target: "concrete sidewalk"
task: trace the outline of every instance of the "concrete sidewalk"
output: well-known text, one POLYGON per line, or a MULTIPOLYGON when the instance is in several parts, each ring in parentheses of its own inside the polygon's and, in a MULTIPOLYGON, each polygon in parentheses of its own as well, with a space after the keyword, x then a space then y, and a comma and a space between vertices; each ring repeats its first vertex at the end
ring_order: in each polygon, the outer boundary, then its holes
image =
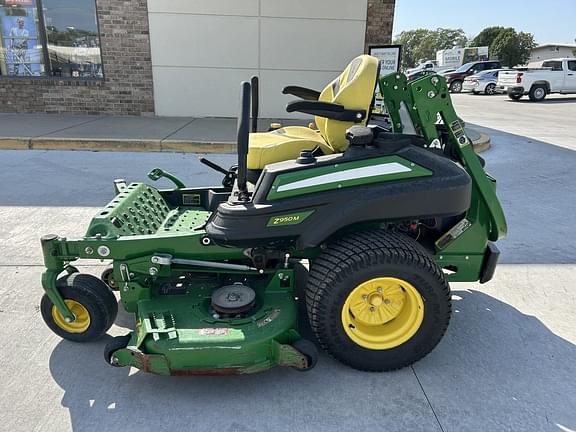
MULTIPOLYGON (((0 113, 0 149, 70 150, 172 152, 215 153, 232 153, 236 151, 236 119, 230 118, 153 117, 87 116, 68 115, 0 113)), ((285 125, 308 124, 305 120, 260 119, 259 130, 267 130, 271 122, 280 122, 285 125)))
MULTIPOLYGON (((43 114, 0 114, 0 149, 10 150, 21 149, 48 150, 134 151, 158 152, 213 153, 234 153, 236 149, 236 119, 232 118, 149 117, 88 116, 43 114)), ((259 131, 266 131, 272 122, 279 122, 284 125, 308 125, 311 120, 277 119, 259 119, 259 131)), ((473 131, 469 131, 478 153, 490 147, 489 138, 473 131)))

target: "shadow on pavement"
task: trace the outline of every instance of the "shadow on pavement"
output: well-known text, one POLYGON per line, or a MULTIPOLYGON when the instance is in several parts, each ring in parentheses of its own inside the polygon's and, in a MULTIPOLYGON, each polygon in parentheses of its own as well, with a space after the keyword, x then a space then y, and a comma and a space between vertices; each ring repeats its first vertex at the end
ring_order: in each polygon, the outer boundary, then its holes
MULTIPOLYGON (((163 377, 139 372, 129 375, 129 369, 111 367, 105 364, 102 353, 106 339, 97 343, 81 345, 63 341, 56 346, 50 358, 50 370, 53 378, 64 391, 61 404, 69 410, 72 426, 74 431, 111 430, 202 430, 247 431, 276 430, 271 424, 284 424, 287 430, 348 430, 355 424, 362 430, 369 426, 388 424, 387 430, 431 430, 433 426, 418 422, 418 415, 427 409, 404 390, 395 389, 395 382, 400 378, 405 388, 410 368, 391 373, 377 374, 362 373, 343 366, 323 355, 316 370, 306 373, 279 368, 261 374, 230 377, 163 377), (392 419, 400 413, 407 416, 401 428, 392 419), (340 411, 347 403, 350 411, 340 411), (303 411, 308 413, 305 419, 299 414, 303 411), (382 412, 373 410, 381 406, 382 412)), ((454 316, 448 334, 433 353, 414 366, 419 378, 446 430, 500 430, 507 425, 506 430, 543 430, 551 428, 547 421, 570 427, 576 425, 573 390, 576 373, 576 346, 551 332, 542 322, 488 295, 475 291, 455 291, 454 316)))

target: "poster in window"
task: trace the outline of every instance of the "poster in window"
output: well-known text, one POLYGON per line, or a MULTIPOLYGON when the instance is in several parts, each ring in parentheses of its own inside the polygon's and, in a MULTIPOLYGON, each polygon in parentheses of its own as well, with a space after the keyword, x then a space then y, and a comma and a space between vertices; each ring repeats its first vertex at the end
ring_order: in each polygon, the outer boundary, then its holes
POLYGON ((24 77, 29 76, 38 76, 44 74, 44 68, 41 51, 41 45, 38 40, 38 30, 36 16, 36 8, 33 0, 5 0, 0 8, 0 74, 3 75, 24 77))

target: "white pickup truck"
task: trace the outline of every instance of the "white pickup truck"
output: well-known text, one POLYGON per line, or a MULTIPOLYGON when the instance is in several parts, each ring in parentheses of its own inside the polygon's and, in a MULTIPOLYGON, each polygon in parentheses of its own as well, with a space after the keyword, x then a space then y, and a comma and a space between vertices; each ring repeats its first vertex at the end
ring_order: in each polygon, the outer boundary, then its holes
POLYGON ((543 61, 542 68, 535 69, 529 68, 518 68, 513 71, 501 71, 498 76, 497 88, 503 93, 507 93, 510 99, 518 100, 527 94, 532 101, 538 102, 544 100, 547 95, 553 93, 568 94, 572 94, 576 93, 576 58, 561 58, 543 61))

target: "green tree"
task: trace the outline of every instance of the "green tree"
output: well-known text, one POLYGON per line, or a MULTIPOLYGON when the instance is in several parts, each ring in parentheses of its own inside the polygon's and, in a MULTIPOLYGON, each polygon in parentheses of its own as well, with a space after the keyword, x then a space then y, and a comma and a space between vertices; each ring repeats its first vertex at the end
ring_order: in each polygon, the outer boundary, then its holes
POLYGON ((492 27, 488 27, 481 31, 476 37, 471 40, 469 45, 473 47, 479 47, 486 46, 491 47, 494 41, 506 27, 494 26, 492 27))
POLYGON ((465 46, 467 42, 467 37, 462 29, 451 29, 439 28, 435 30, 425 29, 417 29, 403 32, 398 35, 394 41, 395 44, 399 44, 403 46, 402 53, 402 66, 406 68, 415 66, 421 60, 432 60, 436 58, 436 51, 444 49, 449 49, 455 46, 465 46))
POLYGON ((506 66, 512 67, 528 63, 532 50, 536 45, 534 37, 531 33, 517 32, 512 28, 506 28, 497 36, 490 47, 491 55, 497 58, 506 66))
POLYGON ((422 50, 423 41, 430 38, 432 31, 427 29, 415 29, 417 30, 403 31, 394 41, 395 44, 402 45, 402 56, 401 63, 403 67, 412 67, 423 57, 420 57, 422 50))

